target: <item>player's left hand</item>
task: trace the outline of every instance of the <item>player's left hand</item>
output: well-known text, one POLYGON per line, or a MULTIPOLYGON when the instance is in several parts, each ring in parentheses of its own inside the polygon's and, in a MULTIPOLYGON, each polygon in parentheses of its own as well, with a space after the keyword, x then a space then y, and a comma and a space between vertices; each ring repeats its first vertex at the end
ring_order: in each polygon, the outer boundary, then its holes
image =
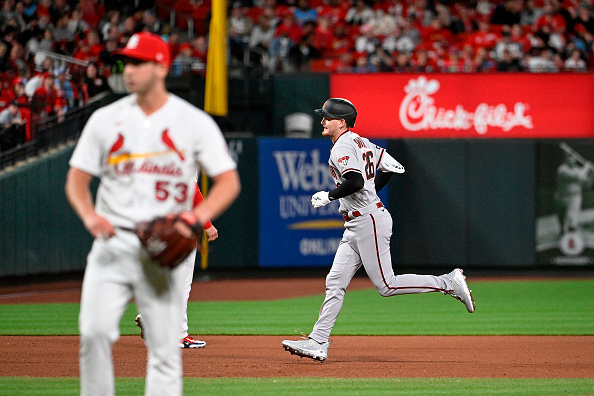
POLYGON ((329 193, 326 191, 319 191, 312 196, 311 201, 312 204, 314 208, 319 208, 324 206, 331 202, 330 198, 329 197, 329 193))
POLYGON ((206 233, 208 241, 213 241, 217 239, 218 237, 218 231, 213 224, 211 227, 204 229, 205 234, 206 233))

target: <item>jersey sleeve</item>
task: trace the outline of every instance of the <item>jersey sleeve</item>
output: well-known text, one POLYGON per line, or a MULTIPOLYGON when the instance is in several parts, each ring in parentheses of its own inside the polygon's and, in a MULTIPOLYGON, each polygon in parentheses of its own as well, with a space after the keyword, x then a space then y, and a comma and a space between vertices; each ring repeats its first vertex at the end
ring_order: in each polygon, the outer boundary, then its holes
POLYGON ((355 148, 354 145, 342 145, 337 147, 332 151, 331 158, 336 168, 340 172, 341 176, 348 172, 355 172, 362 173, 361 163, 361 159, 359 153, 355 148))
POLYGON ((199 144, 197 161, 204 171, 209 177, 213 177, 230 170, 236 169, 236 165, 230 153, 226 142, 220 129, 213 119, 209 117, 204 117, 202 121, 205 132, 207 135, 199 144))
POLYGON ((76 146, 69 163, 70 166, 95 176, 99 176, 101 172, 103 154, 102 156, 101 144, 99 140, 97 127, 99 124, 100 115, 97 111, 92 114, 85 126, 76 146))

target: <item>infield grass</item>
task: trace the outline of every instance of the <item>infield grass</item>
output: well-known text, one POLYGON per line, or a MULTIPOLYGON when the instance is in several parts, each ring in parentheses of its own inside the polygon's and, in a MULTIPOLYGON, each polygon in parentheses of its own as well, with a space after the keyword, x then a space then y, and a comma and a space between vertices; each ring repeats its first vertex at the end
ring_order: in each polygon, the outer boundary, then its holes
MULTIPOLYGON (((451 297, 436 293, 398 296, 387 298, 382 297, 374 290, 348 290, 343 308, 332 335, 594 335, 594 279, 571 280, 513 281, 498 282, 494 281, 473 282, 469 279, 477 307, 476 313, 468 314, 462 304, 451 297)), ((203 335, 297 335, 310 332, 317 318, 323 295, 271 301, 213 302, 189 302, 188 307, 189 327, 203 335)), ((0 335, 77 335, 78 304, 19 304, 15 305, 0 305, 0 335)), ((121 321, 121 335, 134 335, 139 332, 135 325, 136 307, 130 303, 121 321)), ((320 279, 320 289, 323 293, 324 283, 320 279)))
MULTIPOLYGON (((504 379, 426 378, 362 379, 320 378, 184 378, 184 396, 203 395, 229 395, 233 394, 248 395, 426 395, 458 395, 462 394, 475 395, 574 395, 592 395, 594 388, 594 379, 504 379)), ((46 378, 0 377, 0 396, 79 395, 79 384, 77 378, 46 378)), ((121 395, 137 395, 144 386, 144 378, 117 378, 116 383, 116 394, 121 395)))

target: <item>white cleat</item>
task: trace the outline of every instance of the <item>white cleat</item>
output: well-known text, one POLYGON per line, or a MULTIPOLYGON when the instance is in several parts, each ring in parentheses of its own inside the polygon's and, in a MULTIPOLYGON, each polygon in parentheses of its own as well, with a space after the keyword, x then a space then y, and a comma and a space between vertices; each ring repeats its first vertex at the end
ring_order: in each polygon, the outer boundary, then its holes
POLYGON ((301 340, 296 341, 290 340, 284 340, 282 344, 285 350, 302 357, 308 357, 321 362, 325 361, 327 357, 327 352, 331 343, 331 341, 324 343, 320 343, 310 338, 304 338, 301 340))
POLYGON ((466 282, 466 278, 463 274, 463 270, 456 268, 451 272, 447 275, 451 281, 453 286, 453 290, 449 294, 453 297, 463 302, 467 309, 469 313, 473 313, 475 310, 475 305, 473 297, 469 288, 466 282))

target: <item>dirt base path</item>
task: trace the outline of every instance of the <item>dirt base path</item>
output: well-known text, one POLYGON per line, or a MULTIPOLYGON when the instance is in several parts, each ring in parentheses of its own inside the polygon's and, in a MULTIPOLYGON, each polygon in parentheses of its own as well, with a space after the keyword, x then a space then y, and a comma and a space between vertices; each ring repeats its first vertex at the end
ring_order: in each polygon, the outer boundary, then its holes
MULTIPOLYGON (((204 336, 209 345, 203 349, 183 351, 184 375, 191 377, 293 377, 310 376, 350 378, 355 377, 453 377, 567 378, 591 377, 594 364, 594 336, 447 336, 397 336, 333 337, 328 359, 324 364, 305 358, 300 358, 283 350, 281 343, 283 339, 296 337, 270 336, 204 336)), ((78 377, 78 336, 47 336, 41 337, 19 336, 0 336, 0 376, 78 377)), ((265 300, 303 296, 324 292, 324 278, 296 278, 292 279, 274 279, 216 280, 195 283, 190 297, 192 301, 250 300, 265 300)), ((69 281, 49 284, 0 287, 0 304, 63 302, 78 302, 80 298, 80 282, 69 281)), ((143 377, 146 369, 146 348, 139 336, 124 336, 114 345, 115 374, 119 377, 143 377)), ((354 278, 349 290, 373 287, 367 278, 354 278)))
MULTIPOLYGON (((582 337, 564 337, 542 336, 532 337, 498 336, 494 337, 476 336, 423 337, 419 336, 381 337, 350 337, 342 336, 334 337, 327 362, 321 363, 285 352, 281 345, 283 336, 207 336, 208 345, 203 349, 183 350, 184 375, 190 377, 294 377, 311 376, 352 378, 375 377, 439 377, 568 378, 591 377, 594 364, 594 336, 582 337)), ((0 376, 78 377, 78 337, 38 337, 4 336, 0 338, 1 355, 0 376)), ((115 374, 119 377, 143 377, 146 369, 146 350, 139 336, 124 336, 114 345, 115 374)))

